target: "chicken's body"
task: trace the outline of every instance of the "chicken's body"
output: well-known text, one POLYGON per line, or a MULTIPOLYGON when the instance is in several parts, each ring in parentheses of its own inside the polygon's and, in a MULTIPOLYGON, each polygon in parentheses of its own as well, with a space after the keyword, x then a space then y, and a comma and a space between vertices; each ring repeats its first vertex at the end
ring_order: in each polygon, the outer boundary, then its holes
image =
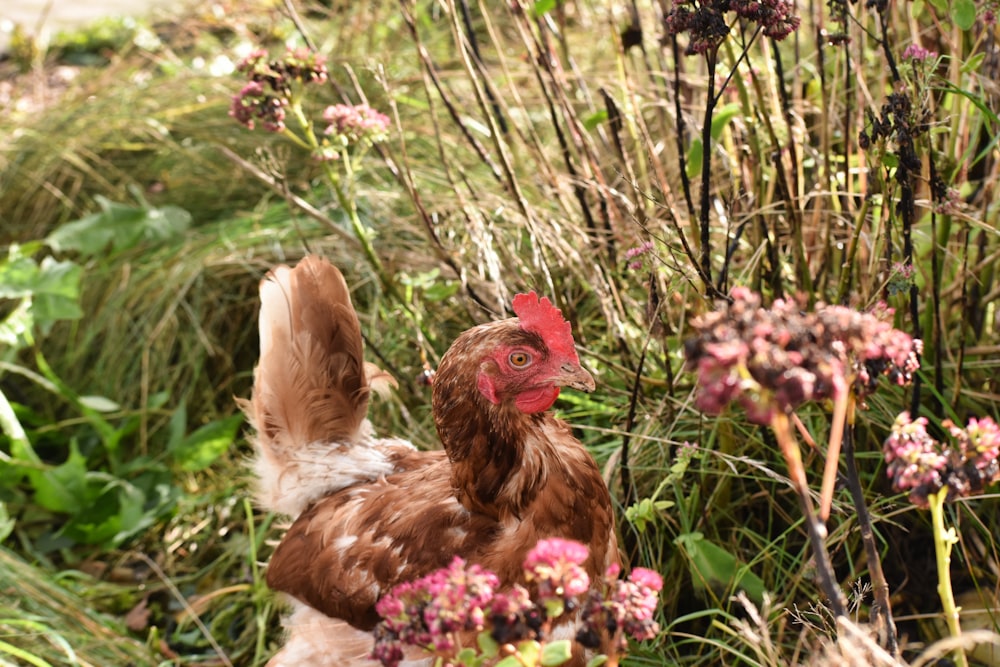
POLYGON ((562 385, 592 391, 593 379, 578 363, 568 325, 546 299, 520 294, 513 305, 519 317, 480 325, 462 334, 441 360, 433 388, 433 415, 444 451, 419 452, 403 440, 375 438, 364 415, 372 370, 362 360, 360 329, 342 276, 330 263, 309 256, 293 270, 279 266, 262 285, 261 359, 256 372, 253 400, 245 407, 257 431, 259 497, 265 506, 295 518, 268 566, 268 585, 294 598, 287 643, 271 665, 369 665, 376 601, 394 586, 448 565, 456 554, 495 572, 504 586, 521 581, 524 557, 540 538, 561 536, 589 546, 588 574, 595 581, 617 557, 610 496, 594 460, 564 424, 547 413, 562 385))

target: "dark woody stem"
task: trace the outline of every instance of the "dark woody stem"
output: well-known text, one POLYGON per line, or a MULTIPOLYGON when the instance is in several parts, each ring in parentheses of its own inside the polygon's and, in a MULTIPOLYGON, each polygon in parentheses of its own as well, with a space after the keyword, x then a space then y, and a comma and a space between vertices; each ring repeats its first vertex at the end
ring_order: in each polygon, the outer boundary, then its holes
POLYGON ((836 617, 847 616, 846 601, 836 581, 828 551, 825 544, 826 530, 816 514, 812 502, 799 447, 793 435, 788 415, 782 412, 776 412, 770 424, 786 462, 790 478, 799 498, 812 548, 820 587, 828 599, 831 610, 836 617))
POLYGON ((890 590, 883 571, 879 554, 875 541, 872 519, 867 507, 855 459, 854 432, 855 399, 853 395, 849 400, 849 404, 846 416, 846 427, 843 433, 843 448, 846 466, 847 482, 857 514, 860 532, 868 563, 868 568, 874 597, 870 613, 870 618, 877 631, 880 643, 889 652, 895 656, 898 652, 898 645, 890 598, 890 590))

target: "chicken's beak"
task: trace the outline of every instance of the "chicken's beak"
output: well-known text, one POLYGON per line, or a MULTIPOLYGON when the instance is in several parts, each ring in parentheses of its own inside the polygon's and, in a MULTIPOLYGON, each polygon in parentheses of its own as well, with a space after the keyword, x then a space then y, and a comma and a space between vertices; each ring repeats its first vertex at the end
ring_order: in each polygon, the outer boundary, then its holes
POLYGON ((590 373, 577 363, 564 363, 552 380, 555 386, 564 386, 586 392, 593 392, 596 388, 596 384, 594 379, 590 373))

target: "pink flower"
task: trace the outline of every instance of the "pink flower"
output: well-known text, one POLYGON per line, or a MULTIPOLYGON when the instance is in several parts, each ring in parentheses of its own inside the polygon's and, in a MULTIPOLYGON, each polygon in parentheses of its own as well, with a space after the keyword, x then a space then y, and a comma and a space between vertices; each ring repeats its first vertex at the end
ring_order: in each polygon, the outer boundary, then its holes
POLYGON ((539 541, 526 557, 524 567, 527 581, 536 583, 540 601, 555 599, 567 601, 586 592, 590 586, 589 576, 581 566, 587 559, 589 552, 586 546, 575 541, 558 538, 550 538, 539 541))
POLYGON ((390 124, 390 119, 385 115, 364 104, 360 105, 349 105, 340 104, 327 107, 323 113, 324 120, 329 124, 325 131, 326 135, 341 137, 345 143, 356 143, 361 141, 376 142, 385 138, 390 124))

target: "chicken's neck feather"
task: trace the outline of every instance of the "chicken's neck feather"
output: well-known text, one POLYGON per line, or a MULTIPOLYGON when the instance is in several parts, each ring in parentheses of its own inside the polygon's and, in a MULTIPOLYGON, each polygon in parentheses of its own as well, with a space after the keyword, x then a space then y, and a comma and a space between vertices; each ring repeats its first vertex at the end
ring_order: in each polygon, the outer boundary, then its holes
POLYGON ((558 445, 553 438, 572 443, 582 449, 572 438, 566 426, 546 413, 526 413, 516 407, 512 400, 496 404, 487 399, 477 388, 475 379, 488 342, 502 337, 506 328, 517 328, 508 320, 480 326, 461 336, 441 361, 434 384, 433 411, 438 434, 452 464, 452 479, 457 497, 469 510, 489 515, 497 519, 519 516, 538 494, 553 465, 559 461, 558 445))

